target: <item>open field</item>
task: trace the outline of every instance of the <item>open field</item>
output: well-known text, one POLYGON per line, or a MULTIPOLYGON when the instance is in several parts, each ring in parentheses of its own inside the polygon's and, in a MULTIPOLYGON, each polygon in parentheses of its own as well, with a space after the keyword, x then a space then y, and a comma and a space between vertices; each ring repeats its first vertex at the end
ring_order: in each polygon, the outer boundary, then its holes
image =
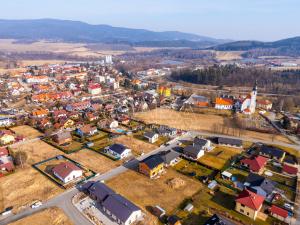
POLYGON ((127 136, 123 135, 122 136, 115 138, 114 141, 115 143, 119 143, 124 145, 130 148, 135 155, 141 155, 141 153, 147 153, 152 151, 158 147, 154 145, 137 139, 131 136, 127 136))
POLYGON ((30 139, 36 138, 42 135, 42 133, 41 133, 37 130, 29 126, 25 125, 21 126, 19 126, 11 128, 14 132, 19 135, 23 135, 25 138, 30 139))
POLYGON ((28 157, 27 162, 29 164, 33 164, 49 158, 53 157, 57 155, 61 155, 63 153, 62 152, 48 144, 40 140, 36 140, 36 141, 24 143, 22 143, 16 146, 11 148, 13 152, 17 151, 21 151, 26 152, 28 157))
POLYGON ((203 185, 199 182, 198 182, 179 173, 172 169, 168 169, 166 173, 159 178, 154 180, 149 179, 149 178, 135 171, 128 171, 119 176, 108 181, 107 183, 111 188, 135 203, 141 207, 146 211, 152 206, 158 205, 165 209, 169 213, 173 212, 184 199, 189 197, 196 193, 203 185), (176 189, 171 188, 166 182, 174 178, 178 178, 184 181, 184 186, 176 189))
POLYGON ((219 60, 226 61, 231 60, 242 59, 242 58, 241 54, 242 56, 243 51, 214 51, 214 52, 216 55, 216 59, 219 60))
POLYGON ((60 208, 53 207, 34 214, 32 215, 12 223, 9 224, 12 225, 59 225, 71 225, 73 224, 60 208))
MULTIPOLYGON (((198 114, 186 112, 180 112, 169 109, 158 108, 153 110, 145 112, 136 113, 135 116, 138 119, 142 120, 147 123, 153 123, 171 126, 179 129, 201 131, 210 132, 214 133, 216 124, 218 126, 222 126, 226 127, 232 123, 232 119, 230 118, 215 115, 203 114, 198 114)), ((281 135, 275 135, 270 134, 251 131, 243 131, 242 137, 252 138, 269 141, 273 141, 274 140, 289 143, 291 142, 288 139, 281 135)))
POLYGON ((0 205, 1 206, 0 211, 7 207, 14 206, 14 211, 18 211, 22 206, 26 205, 30 205, 33 201, 38 200, 46 200, 53 197, 58 194, 62 192, 63 190, 33 168, 26 165, 23 169, 21 168, 17 169, 13 174, 1 178, 0 187, 1 194, 0 205))
POLYGON ((208 152, 206 152, 204 156, 202 156, 199 160, 199 162, 215 169, 221 170, 230 160, 233 156, 240 154, 243 151, 240 149, 233 148, 221 146, 216 146, 212 151, 208 152))
POLYGON ((114 161, 98 153, 91 150, 84 149, 78 152, 74 153, 73 153, 67 156, 69 158, 92 170, 98 173, 104 173, 122 164, 122 162, 120 162, 114 161))

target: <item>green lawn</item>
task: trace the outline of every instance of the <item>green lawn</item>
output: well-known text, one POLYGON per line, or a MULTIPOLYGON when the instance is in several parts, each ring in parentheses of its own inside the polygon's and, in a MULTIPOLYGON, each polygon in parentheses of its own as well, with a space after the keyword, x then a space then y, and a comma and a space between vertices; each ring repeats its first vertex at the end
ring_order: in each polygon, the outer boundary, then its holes
POLYGON ((111 140, 108 138, 103 138, 103 139, 95 141, 94 143, 93 141, 94 145, 94 146, 91 147, 92 150, 99 151, 108 146, 112 144, 111 140))
POLYGON ((245 224, 266 225, 272 224, 272 218, 268 217, 267 221, 262 221, 258 219, 255 222, 249 218, 239 213, 234 210, 235 206, 235 199, 236 193, 230 189, 220 185, 220 190, 213 195, 209 193, 207 188, 203 189, 186 202, 190 201, 194 206, 193 214, 188 214, 182 210, 182 208, 177 211, 177 215, 183 219, 183 225, 199 225, 204 224, 205 221, 214 213, 227 214, 231 217, 237 219, 235 220, 241 221, 245 224))
POLYGON ((92 136, 86 138, 87 141, 92 142, 102 139, 108 136, 108 133, 101 131, 98 132, 98 133, 92 136))
POLYGON ((63 146, 59 146, 59 148, 60 148, 67 153, 69 152, 73 152, 81 149, 82 147, 82 143, 76 141, 72 141, 69 145, 63 146))
POLYGON ((227 171, 237 178, 238 181, 243 182, 244 182, 249 174, 247 171, 242 170, 235 168, 230 168, 225 171, 227 171))

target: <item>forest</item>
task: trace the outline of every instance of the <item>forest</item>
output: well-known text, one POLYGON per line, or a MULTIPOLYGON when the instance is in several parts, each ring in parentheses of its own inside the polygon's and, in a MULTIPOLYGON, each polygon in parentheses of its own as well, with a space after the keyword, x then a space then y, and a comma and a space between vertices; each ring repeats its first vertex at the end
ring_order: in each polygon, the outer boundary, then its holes
POLYGON ((183 81, 192 83, 197 84, 212 85, 217 86, 245 86, 252 87, 256 80, 258 81, 258 85, 268 92, 276 94, 288 94, 295 95, 300 93, 300 70, 290 71, 272 71, 267 69, 247 68, 241 68, 233 65, 221 66, 216 65, 200 70, 191 70, 187 69, 176 71, 171 74, 171 79, 177 81, 183 81))

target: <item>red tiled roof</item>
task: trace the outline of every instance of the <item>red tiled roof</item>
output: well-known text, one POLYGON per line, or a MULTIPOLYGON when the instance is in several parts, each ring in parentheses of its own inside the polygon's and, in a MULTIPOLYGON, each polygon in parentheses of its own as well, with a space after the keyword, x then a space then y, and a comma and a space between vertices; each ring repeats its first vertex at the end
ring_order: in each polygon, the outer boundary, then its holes
POLYGON ((249 165, 250 170, 256 172, 257 172, 262 168, 264 167, 267 162, 268 159, 264 157, 260 156, 258 156, 252 159, 246 158, 242 160, 241 159, 241 163, 243 163, 247 165, 249 165))
POLYGON ((289 174, 296 175, 298 172, 298 168, 291 166, 290 166, 286 164, 284 164, 283 167, 283 172, 285 172, 289 174))
POLYGON ((274 205, 272 205, 271 209, 270 207, 270 211, 273 215, 274 214, 278 215, 284 218, 287 218, 288 216, 288 211, 279 207, 278 207, 274 205))
POLYGON ((81 170, 80 168, 73 163, 71 162, 63 162, 59 164, 54 167, 53 167, 52 171, 57 174, 62 178, 64 179, 65 178, 73 171, 76 171, 81 170))
POLYGON ((5 156, 9 154, 8 149, 5 147, 1 147, 0 150, 0 156, 5 156))
POLYGON ((216 103, 214 104, 221 105, 233 105, 233 100, 229 98, 216 98, 216 103))
POLYGON ((259 210, 264 201, 264 197, 260 195, 254 193, 248 190, 243 190, 236 199, 235 201, 248 207, 256 211, 259 210))

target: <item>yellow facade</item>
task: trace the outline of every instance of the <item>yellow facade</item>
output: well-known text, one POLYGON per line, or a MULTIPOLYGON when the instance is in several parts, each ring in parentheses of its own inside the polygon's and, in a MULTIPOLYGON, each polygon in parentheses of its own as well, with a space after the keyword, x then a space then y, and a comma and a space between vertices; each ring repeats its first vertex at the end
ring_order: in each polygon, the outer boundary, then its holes
POLYGON ((140 173, 144 174, 151 178, 156 176, 158 174, 163 171, 163 163, 159 164, 159 165, 152 169, 151 169, 146 165, 148 164, 142 163, 139 164, 139 169, 140 173))

